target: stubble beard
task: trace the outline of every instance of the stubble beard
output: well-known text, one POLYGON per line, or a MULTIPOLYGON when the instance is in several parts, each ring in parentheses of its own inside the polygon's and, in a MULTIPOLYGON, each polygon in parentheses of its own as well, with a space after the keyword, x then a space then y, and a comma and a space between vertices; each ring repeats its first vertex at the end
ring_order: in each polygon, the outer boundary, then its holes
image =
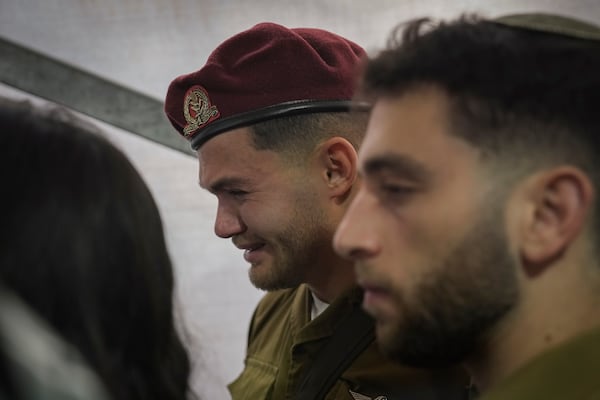
POLYGON ((299 199, 294 209, 294 215, 287 225, 269 244, 271 251, 271 258, 268 265, 251 266, 248 272, 251 283, 259 289, 269 291, 292 288, 306 282, 307 276, 316 266, 318 257, 322 250, 324 243, 330 243, 332 239, 332 234, 328 233, 323 226, 325 220, 323 210, 308 199, 299 199))
POLYGON ((399 320, 385 333, 385 337, 378 337, 382 351, 392 358, 405 364, 417 367, 447 367, 463 361, 472 354, 490 329, 515 306, 519 297, 515 261, 510 257, 506 239, 501 229, 502 221, 498 213, 479 222, 452 253, 442 261, 444 267, 432 269, 433 273, 428 277, 412 292, 415 297, 406 298, 400 290, 394 290, 396 306, 400 313, 399 320))

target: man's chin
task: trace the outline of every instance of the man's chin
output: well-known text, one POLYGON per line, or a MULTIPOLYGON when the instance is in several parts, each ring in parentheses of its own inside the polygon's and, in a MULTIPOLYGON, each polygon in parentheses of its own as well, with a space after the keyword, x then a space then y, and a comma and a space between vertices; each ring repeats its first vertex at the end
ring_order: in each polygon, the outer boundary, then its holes
POLYGON ((250 283, 251 281, 252 285, 261 290, 272 291, 274 286, 272 280, 267 278, 262 270, 264 269, 264 265, 259 264, 255 265, 251 265, 248 272, 250 283))
POLYGON ((459 363, 463 361, 467 353, 465 347, 458 343, 457 346, 452 346, 450 341, 437 342, 425 332, 408 332, 406 328, 401 327, 397 325, 393 326, 378 323, 376 327, 376 334, 381 352, 388 358, 404 365, 417 368, 445 368, 459 363))
POLYGON ((381 321, 376 319, 376 336, 377 340, 380 345, 381 349, 385 352, 392 352, 395 346, 398 339, 397 335, 395 334, 396 330, 392 328, 390 321, 381 321))
POLYGON ((272 276, 272 267, 266 263, 262 263, 255 265, 251 265, 248 272, 250 282, 258 289, 266 291, 272 291, 289 288, 290 286, 285 284, 281 279, 276 279, 276 277, 272 276))

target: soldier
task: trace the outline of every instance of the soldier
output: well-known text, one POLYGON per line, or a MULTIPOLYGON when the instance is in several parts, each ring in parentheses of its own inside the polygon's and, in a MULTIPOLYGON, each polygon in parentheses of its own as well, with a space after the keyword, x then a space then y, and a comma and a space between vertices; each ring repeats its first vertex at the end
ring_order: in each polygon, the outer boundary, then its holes
POLYGON ((214 233, 223 238, 231 238, 235 246, 244 251, 244 258, 250 264, 249 278, 256 287, 268 291, 256 309, 251 321, 244 371, 229 387, 233 400, 286 399, 405 399, 463 398, 467 381, 464 371, 452 368, 426 371, 396 365, 383 358, 374 342, 372 320, 360 309, 361 293, 356 286, 351 264, 335 254, 332 245, 334 231, 357 187, 356 152, 366 125, 368 106, 352 101, 356 67, 365 54, 363 49, 351 41, 324 30, 303 28, 291 29, 272 23, 261 23, 227 40, 214 50, 201 70, 177 78, 171 83, 166 97, 165 112, 176 130, 189 140, 199 159, 199 183, 219 199, 214 233))
POLYGON ((362 77, 361 94, 373 102, 373 109, 358 161, 364 182, 334 237, 337 252, 354 261, 358 282, 365 290, 363 306, 376 320, 377 337, 386 354, 401 362, 420 367, 451 365, 463 361, 486 400, 512 399, 599 399, 600 393, 600 265, 598 259, 599 222, 600 120, 600 28, 576 20, 545 14, 508 15, 495 21, 467 18, 432 26, 425 19, 408 24, 401 40, 369 62, 362 77))

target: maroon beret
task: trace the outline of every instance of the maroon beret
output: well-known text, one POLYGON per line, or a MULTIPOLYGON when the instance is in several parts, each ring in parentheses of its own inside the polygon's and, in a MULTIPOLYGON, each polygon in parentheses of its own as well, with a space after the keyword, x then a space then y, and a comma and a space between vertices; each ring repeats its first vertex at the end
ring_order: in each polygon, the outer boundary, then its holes
POLYGON ((165 111, 170 121, 179 133, 191 141, 192 148, 196 149, 211 138, 225 131, 279 117, 306 113, 348 111, 351 107, 358 62, 367 55, 360 46, 340 36, 324 30, 307 28, 290 29, 274 23, 261 23, 228 39, 213 51, 206 63, 200 70, 176 78, 169 86, 165 103, 165 111))

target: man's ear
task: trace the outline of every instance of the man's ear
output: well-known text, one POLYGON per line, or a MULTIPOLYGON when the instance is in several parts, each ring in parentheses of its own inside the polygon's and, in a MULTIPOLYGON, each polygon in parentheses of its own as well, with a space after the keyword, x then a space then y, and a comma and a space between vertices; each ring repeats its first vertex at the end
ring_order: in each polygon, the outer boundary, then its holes
POLYGON ((321 177, 326 183, 330 197, 341 202, 350 194, 351 189, 357 178, 357 153, 353 145, 346 139, 342 137, 333 137, 320 144, 318 151, 317 158, 318 166, 321 172, 321 177))
POLYGON ((532 177, 529 183, 526 201, 530 203, 522 229, 522 236, 521 253, 527 273, 531 276, 541 273, 555 260, 561 257, 570 245, 582 231, 587 217, 590 213, 594 195, 594 191, 589 177, 578 168, 567 166, 562 166, 541 172, 532 177))

